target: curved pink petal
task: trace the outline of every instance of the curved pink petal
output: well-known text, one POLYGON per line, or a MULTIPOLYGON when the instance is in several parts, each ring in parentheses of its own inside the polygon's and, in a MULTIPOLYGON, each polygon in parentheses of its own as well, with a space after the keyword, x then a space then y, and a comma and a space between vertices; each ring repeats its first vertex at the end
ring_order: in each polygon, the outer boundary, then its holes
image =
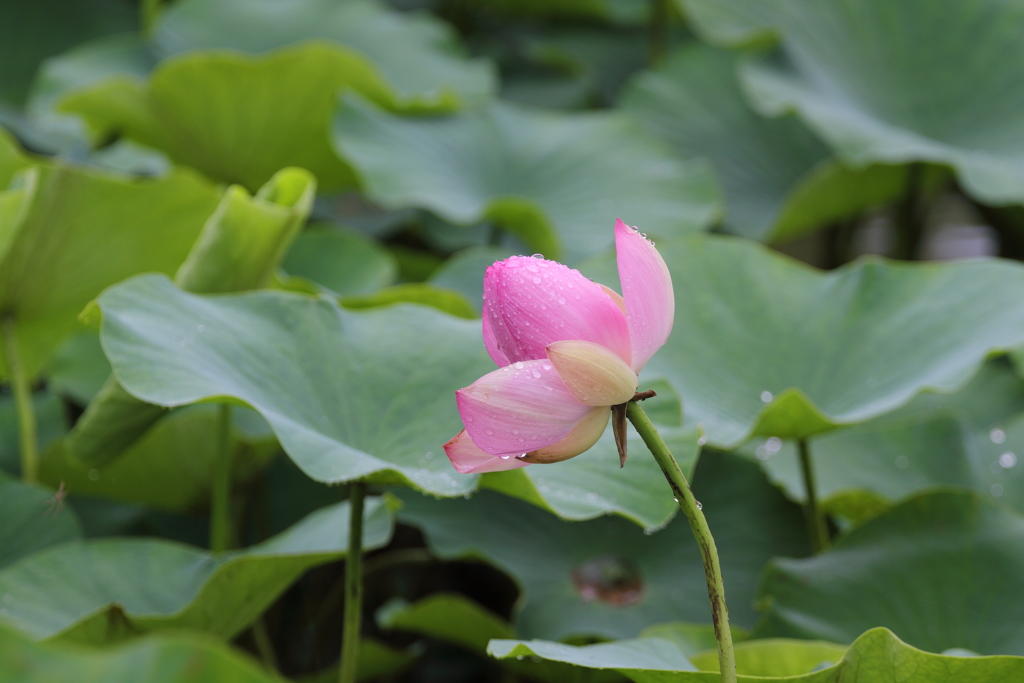
POLYGON ((498 456, 487 454, 476 445, 465 429, 444 445, 445 452, 455 469, 462 474, 492 472, 515 469, 526 466, 528 463, 518 459, 512 455, 498 456))
POLYGON ((561 379, 549 359, 530 361, 521 361, 489 373, 467 387, 456 392, 458 407, 466 429, 474 442, 485 452, 494 455, 518 455, 553 444, 569 433, 591 409, 577 401, 561 379))
POLYGON ((608 422, 611 411, 609 406, 594 407, 568 434, 556 443, 520 456, 519 460, 530 464, 560 462, 576 456, 590 449, 599 439, 605 430, 608 422))
POLYGON ((674 293, 668 268, 653 244, 636 230, 618 219, 615 230, 616 240, 617 264, 624 298, 632 351, 631 367, 637 373, 666 341, 672 329, 674 317, 674 293))
POLYGON ((492 359, 500 368, 509 365, 510 361, 498 346, 493 331, 490 321, 485 309, 482 322, 482 334, 486 350, 492 359))
POLYGON ((517 256, 495 263, 487 269, 484 282, 484 315, 489 321, 497 347, 511 362, 544 359, 546 345, 563 340, 581 340, 594 342, 605 346, 628 362, 631 358, 630 339, 626 317, 602 286, 589 280, 577 271, 559 263, 538 258, 517 256))
POLYGON ((563 381, 579 402, 591 406, 609 406, 624 403, 632 398, 638 385, 638 378, 626 362, 606 348, 592 342, 576 340, 566 340, 550 344, 545 351, 563 381))

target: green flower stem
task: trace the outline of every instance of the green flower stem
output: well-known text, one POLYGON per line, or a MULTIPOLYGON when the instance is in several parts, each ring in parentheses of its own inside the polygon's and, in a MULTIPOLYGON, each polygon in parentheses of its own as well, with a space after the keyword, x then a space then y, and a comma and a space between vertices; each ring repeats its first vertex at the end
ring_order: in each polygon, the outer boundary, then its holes
POLYGON ((702 555, 715 633, 718 644, 720 670, 722 683, 733 683, 737 681, 736 666, 723 581, 716 545, 698 501, 694 497, 683 473, 668 447, 644 411, 635 400, 627 403, 627 417, 644 441, 665 475, 684 514, 687 518, 702 555))
POLYGON ((140 23, 141 32, 148 37, 152 32, 155 26, 156 20, 160 7, 160 0, 142 0, 140 8, 140 23))
POLYGON ((31 383, 22 366, 16 339, 15 321, 13 315, 4 315, 0 321, 0 338, 2 338, 2 353, 11 381, 18 419, 20 442, 21 468, 23 480, 27 482, 35 482, 38 477, 38 451, 36 418, 32 401, 31 383))
POLYGON ((662 60, 667 50, 671 11, 669 0, 649 0, 648 40, 649 46, 648 66, 654 66, 662 60))
POLYGON ((232 460, 231 405, 221 403, 219 407, 218 424, 218 439, 216 459, 213 466, 211 488, 210 535, 210 549, 215 552, 225 551, 229 548, 231 521, 231 497, 232 477, 231 472, 232 460))
POLYGON ((810 542, 813 553, 817 554, 828 549, 830 544, 827 522, 824 512, 818 504, 815 480, 813 470, 813 464, 806 439, 798 439, 798 446, 799 457, 807 501, 805 507, 805 514, 810 542))
POLYGON ((340 672, 340 683, 356 683, 361 630, 362 602, 362 540, 364 501, 366 492, 366 484, 359 482, 352 482, 350 490, 350 523, 349 546, 346 561, 345 594, 340 672))

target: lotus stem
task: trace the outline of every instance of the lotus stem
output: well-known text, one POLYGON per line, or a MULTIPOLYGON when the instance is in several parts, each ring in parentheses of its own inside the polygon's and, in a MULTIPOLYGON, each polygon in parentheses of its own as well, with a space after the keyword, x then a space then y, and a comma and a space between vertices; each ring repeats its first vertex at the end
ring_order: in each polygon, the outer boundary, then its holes
POLYGON ((21 469, 22 477, 25 482, 37 482, 39 465, 36 416, 34 410, 30 380, 21 362, 17 342, 14 316, 9 314, 0 318, 0 338, 2 338, 2 354, 10 376, 18 420, 20 443, 21 469))
POLYGON ((737 682, 736 665, 721 568, 716 545, 699 503, 693 495, 682 471, 670 450, 645 412, 634 399, 627 403, 627 416, 663 471, 674 493, 675 498, 689 523, 702 555, 715 634, 717 639, 721 679, 723 683, 733 683, 737 682))
POLYGON ((231 433, 231 406, 227 404, 220 404, 218 416, 218 440, 211 480, 210 543, 211 551, 222 552, 229 549, 231 533, 232 442, 231 433))
POLYGON ((805 515, 810 543, 813 554, 818 554, 828 549, 830 544, 827 521, 823 511, 818 502, 812 460, 807 439, 798 439, 798 450, 806 496, 805 515))
POLYGON ((362 538, 364 503, 366 491, 366 484, 359 482, 353 482, 350 487, 350 525, 348 553, 346 559, 345 594, 341 659, 339 676, 340 683, 356 683, 361 631, 362 601, 362 538))

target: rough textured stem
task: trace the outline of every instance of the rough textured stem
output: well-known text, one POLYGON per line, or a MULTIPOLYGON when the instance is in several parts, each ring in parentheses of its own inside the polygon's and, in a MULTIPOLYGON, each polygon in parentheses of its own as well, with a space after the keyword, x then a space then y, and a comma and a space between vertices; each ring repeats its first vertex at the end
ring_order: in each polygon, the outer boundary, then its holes
POLYGON ((346 560, 345 595, 340 673, 340 683, 356 683, 360 642, 362 602, 362 544, 363 514, 366 484, 358 482, 352 482, 350 490, 350 525, 349 546, 346 560))
POLYGON ((915 260, 920 258, 920 247, 924 234, 926 216, 923 193, 923 184, 924 166, 920 163, 911 163, 907 170, 906 188, 903 196, 896 206, 898 227, 900 231, 898 246, 895 257, 906 260, 915 260))
POLYGON ((260 616, 253 624, 251 628, 254 642, 262 660, 267 668, 276 672, 278 669, 278 664, 272 641, 267 630, 263 616, 260 616))
POLYGON ((20 441, 21 466, 23 481, 34 482, 38 479, 38 451, 36 418, 32 401, 32 393, 30 380, 21 364, 15 332, 15 321, 13 315, 4 315, 0 321, 0 337, 3 343, 2 352, 10 376, 17 412, 20 441))
POLYGON ((812 551, 816 554, 828 549, 830 543, 826 519, 818 503, 813 468, 813 464, 806 439, 798 439, 798 446, 799 457, 807 501, 805 507, 805 514, 812 551))
POLYGON ((650 10, 648 32, 649 30, 649 53, 648 62, 649 66, 654 66, 662 60, 667 49, 670 14, 669 0, 649 0, 650 10))
POLYGON ((231 491, 232 483, 231 468, 232 450, 231 427, 231 405, 221 403, 219 407, 218 424, 218 439, 216 459, 212 471, 210 518, 210 549, 215 552, 221 552, 229 549, 231 532, 231 491))
POLYGON ((143 34, 148 36, 152 33, 160 7, 160 0, 142 0, 140 7, 140 27, 143 34))
POLYGON ((733 683, 737 682, 736 665, 725 597, 723 578, 716 546, 699 503, 694 497, 683 473, 664 441, 646 414, 636 401, 630 401, 627 405, 627 417, 644 441, 665 475, 684 514, 688 520, 702 556, 711 607, 714 628, 718 645, 720 670, 722 683, 733 683))

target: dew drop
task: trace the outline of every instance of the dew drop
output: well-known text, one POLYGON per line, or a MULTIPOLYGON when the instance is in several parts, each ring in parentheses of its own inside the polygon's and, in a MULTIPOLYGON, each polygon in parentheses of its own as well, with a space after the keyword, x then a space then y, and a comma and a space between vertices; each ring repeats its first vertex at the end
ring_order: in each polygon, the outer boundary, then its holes
POLYGON ((532 278, 532 279, 535 284, 539 284, 543 281, 542 280, 539 276, 536 276, 532 278))
POLYGON ((489 429, 485 429, 485 434, 489 436, 494 434, 494 431, 488 428, 489 429))
POLYGON ((521 361, 514 363, 514 367, 517 369, 523 369, 525 364, 521 361))
POLYGON ((698 510, 702 510, 703 508, 702 504, 698 501, 696 501, 696 506, 698 510))

